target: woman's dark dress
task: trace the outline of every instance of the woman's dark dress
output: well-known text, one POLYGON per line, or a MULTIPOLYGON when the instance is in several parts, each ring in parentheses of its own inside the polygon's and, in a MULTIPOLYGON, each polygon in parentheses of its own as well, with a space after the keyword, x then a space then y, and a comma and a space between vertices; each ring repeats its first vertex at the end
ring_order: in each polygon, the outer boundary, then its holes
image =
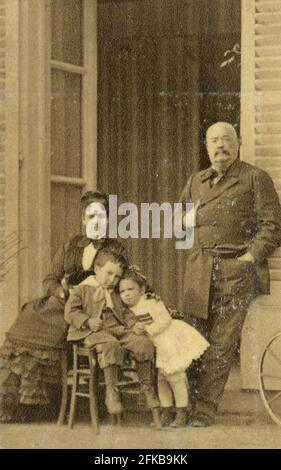
POLYGON ((58 250, 53 260, 50 273, 43 281, 45 296, 27 303, 22 308, 15 322, 6 334, 6 339, 0 350, 0 416, 11 416, 16 410, 18 404, 39 405, 47 405, 50 400, 50 386, 59 382, 61 370, 60 364, 61 350, 66 348, 66 338, 68 326, 64 319, 64 307, 65 301, 56 295, 61 288, 61 280, 70 278, 70 285, 78 284, 93 271, 93 263, 88 272, 83 270, 82 263, 84 248, 92 243, 97 250, 106 246, 113 246, 124 255, 124 250, 121 244, 114 240, 104 239, 92 242, 83 236, 76 236, 58 250))

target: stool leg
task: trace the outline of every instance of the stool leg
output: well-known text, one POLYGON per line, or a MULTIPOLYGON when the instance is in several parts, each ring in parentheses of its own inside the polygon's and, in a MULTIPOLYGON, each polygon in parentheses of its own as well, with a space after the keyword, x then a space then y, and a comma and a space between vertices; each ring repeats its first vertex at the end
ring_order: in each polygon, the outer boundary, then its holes
POLYGON ((61 360, 61 366, 62 378, 61 376, 62 389, 61 402, 59 414, 57 422, 57 425, 63 425, 64 423, 66 411, 67 401, 67 352, 63 350, 61 360))
POLYGON ((71 429, 73 426, 74 419, 75 415, 76 401, 76 396, 78 381, 78 374, 77 353, 77 346, 73 345, 73 380, 71 396, 69 420, 68 424, 71 429))
POLYGON ((160 408, 153 408, 152 411, 153 421, 156 428, 157 429, 161 429, 160 414, 160 408))
POLYGON ((93 355, 93 351, 90 351, 89 355, 90 371, 91 376, 90 374, 89 388, 90 386, 89 395, 90 408, 91 420, 92 424, 95 434, 99 434, 99 430, 98 411, 96 396, 97 391, 96 384, 96 368, 94 364, 95 360, 93 355))

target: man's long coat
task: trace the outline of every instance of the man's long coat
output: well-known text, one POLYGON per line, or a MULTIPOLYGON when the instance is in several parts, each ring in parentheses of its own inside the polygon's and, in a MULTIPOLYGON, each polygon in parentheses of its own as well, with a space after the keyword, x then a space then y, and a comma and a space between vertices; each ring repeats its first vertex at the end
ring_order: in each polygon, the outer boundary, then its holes
POLYGON ((259 293, 270 294, 270 281, 268 263, 267 259, 281 243, 281 210, 279 200, 271 178, 266 172, 242 161, 236 160, 227 171, 223 178, 211 188, 210 179, 212 168, 191 175, 182 193, 180 202, 200 202, 196 216, 196 226, 194 230, 194 243, 192 248, 187 251, 187 258, 184 285, 184 313, 204 318, 208 318, 208 308, 214 252, 224 256, 240 256, 248 251, 253 254, 258 281, 259 293))

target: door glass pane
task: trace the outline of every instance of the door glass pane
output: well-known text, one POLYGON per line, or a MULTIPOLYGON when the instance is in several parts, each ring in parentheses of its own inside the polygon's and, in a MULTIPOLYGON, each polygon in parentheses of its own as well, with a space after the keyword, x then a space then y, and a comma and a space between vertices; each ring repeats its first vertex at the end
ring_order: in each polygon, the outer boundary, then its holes
POLYGON ((83 65, 83 40, 82 29, 83 7, 83 0, 51 0, 51 7, 52 39, 52 59, 55 60, 76 65, 83 65))
POLYGON ((82 172, 82 166, 81 117, 81 76, 77 74, 52 69, 52 89, 51 112, 51 171, 52 175, 59 175, 75 177, 80 177, 82 172))
POLYGON ((81 231, 81 225, 80 206, 79 204, 82 191, 81 188, 62 184, 52 184, 51 199, 51 255, 53 257, 57 249, 71 237, 80 233, 81 231))

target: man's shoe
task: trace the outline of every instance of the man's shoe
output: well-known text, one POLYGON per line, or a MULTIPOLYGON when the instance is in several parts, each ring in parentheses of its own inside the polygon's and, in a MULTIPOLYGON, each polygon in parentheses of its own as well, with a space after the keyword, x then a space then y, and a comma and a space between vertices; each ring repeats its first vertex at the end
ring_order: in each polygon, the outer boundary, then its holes
POLYGON ((206 416, 194 416, 188 421, 188 425, 194 427, 207 427, 212 425, 213 421, 212 419, 206 416))
POLYGON ((114 390, 106 390, 105 404, 106 404, 107 409, 110 414, 118 414, 122 413, 123 409, 120 399, 118 390, 112 389, 114 390))

